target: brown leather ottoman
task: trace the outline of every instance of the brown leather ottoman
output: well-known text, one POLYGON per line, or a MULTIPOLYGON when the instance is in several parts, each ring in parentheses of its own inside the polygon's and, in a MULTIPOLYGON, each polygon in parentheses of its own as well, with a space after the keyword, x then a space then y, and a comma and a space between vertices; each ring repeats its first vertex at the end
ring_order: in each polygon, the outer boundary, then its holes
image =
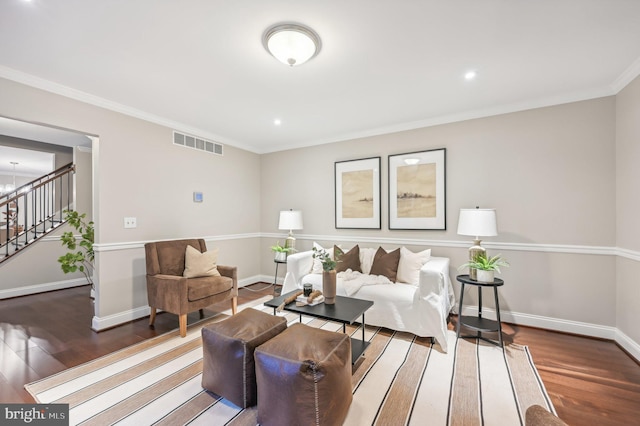
POLYGON ((258 422, 261 426, 278 425, 341 425, 346 417, 352 399, 351 370, 351 342, 348 335, 315 328, 300 323, 296 323, 280 334, 257 348, 255 352, 257 385, 258 389, 258 422))
POLYGON ((255 348, 287 329, 287 323, 284 317, 275 316, 254 309, 248 308, 225 320, 202 328, 203 352, 203 366, 202 387, 207 390, 223 397, 239 407, 245 408, 257 404, 254 353, 255 348))

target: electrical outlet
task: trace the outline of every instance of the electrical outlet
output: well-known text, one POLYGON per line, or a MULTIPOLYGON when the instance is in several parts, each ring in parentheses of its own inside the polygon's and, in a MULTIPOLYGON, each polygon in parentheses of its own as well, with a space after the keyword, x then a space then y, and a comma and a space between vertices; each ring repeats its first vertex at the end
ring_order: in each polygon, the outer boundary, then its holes
POLYGON ((136 217, 125 217, 124 220, 124 228, 136 228, 137 226, 137 221, 136 217))

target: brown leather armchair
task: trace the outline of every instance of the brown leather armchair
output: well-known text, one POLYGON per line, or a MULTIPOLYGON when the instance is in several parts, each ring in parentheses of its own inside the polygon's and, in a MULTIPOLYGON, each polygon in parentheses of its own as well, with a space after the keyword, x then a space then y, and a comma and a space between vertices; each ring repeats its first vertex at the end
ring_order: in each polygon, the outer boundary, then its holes
POLYGON ((187 319, 188 313, 198 310, 203 314, 202 309, 212 304, 231 299, 231 308, 234 316, 237 310, 237 297, 238 293, 237 274, 237 267, 218 265, 217 268, 221 276, 211 276, 192 278, 183 277, 185 266, 185 254, 187 245, 190 245, 202 253, 207 251, 205 242, 202 238, 145 243, 148 303, 151 308, 150 319, 150 326, 154 323, 157 309, 179 315, 180 333, 182 337, 186 337, 187 319))

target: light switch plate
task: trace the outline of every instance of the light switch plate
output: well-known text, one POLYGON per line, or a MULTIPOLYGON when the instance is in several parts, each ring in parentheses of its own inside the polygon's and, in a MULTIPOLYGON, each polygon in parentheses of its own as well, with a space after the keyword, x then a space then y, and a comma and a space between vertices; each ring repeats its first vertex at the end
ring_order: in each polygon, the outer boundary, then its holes
POLYGON ((124 228, 136 228, 137 226, 137 221, 136 217, 125 217, 124 220, 124 228))

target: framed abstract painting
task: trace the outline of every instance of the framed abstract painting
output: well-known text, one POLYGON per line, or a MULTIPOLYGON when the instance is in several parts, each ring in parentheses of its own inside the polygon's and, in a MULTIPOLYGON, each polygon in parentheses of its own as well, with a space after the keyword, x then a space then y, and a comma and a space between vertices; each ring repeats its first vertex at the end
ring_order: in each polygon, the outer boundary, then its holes
POLYGON ((372 158, 335 162, 335 228, 340 229, 381 229, 381 177, 380 173, 381 157, 373 157, 372 158))
POLYGON ((440 149, 393 155, 388 156, 389 178, 389 230, 446 230, 446 149, 440 149))

